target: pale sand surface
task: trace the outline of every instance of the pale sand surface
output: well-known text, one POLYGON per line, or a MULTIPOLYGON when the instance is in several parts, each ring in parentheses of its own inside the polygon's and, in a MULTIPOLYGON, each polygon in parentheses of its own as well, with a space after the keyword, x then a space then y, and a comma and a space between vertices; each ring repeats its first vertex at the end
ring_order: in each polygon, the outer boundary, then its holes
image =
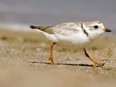
POLYGON ((29 33, 13 32, 0 30, 0 87, 116 87, 116 39, 114 38, 108 38, 108 37, 101 39, 97 40, 88 50, 89 54, 96 60, 98 61, 105 62, 105 64, 102 68, 98 67, 92 67, 92 62, 84 56, 83 52, 82 51, 74 50, 69 50, 56 46, 54 50, 54 57, 55 65, 50 65, 49 62, 49 54, 50 42, 45 39, 41 34, 37 33, 29 33))

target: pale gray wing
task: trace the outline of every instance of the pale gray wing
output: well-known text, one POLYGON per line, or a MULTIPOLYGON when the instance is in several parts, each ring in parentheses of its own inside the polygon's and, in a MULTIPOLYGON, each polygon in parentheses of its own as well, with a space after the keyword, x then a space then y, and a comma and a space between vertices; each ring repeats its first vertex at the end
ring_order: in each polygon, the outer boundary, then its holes
POLYGON ((77 32, 79 31, 81 27, 81 23, 76 23, 70 22, 72 23, 64 23, 57 25, 51 27, 53 31, 52 30, 53 33, 62 34, 68 34, 72 33, 77 32))
POLYGON ((71 33, 78 32, 81 27, 81 23, 76 23, 70 22, 72 23, 64 23, 52 26, 35 26, 31 25, 30 28, 43 31, 50 34, 55 34, 53 33, 62 34, 70 34, 71 33))

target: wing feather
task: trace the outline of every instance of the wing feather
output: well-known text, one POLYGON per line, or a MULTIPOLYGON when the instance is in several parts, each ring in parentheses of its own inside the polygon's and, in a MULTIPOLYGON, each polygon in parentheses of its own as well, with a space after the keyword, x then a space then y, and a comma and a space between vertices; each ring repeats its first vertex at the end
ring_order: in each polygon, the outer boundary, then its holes
POLYGON ((72 23, 64 23, 52 26, 35 26, 31 25, 30 28, 35 29, 37 29, 45 32, 51 34, 57 33, 58 34, 68 34, 76 32, 78 32, 81 27, 81 24, 80 23, 76 23, 70 22, 72 23))

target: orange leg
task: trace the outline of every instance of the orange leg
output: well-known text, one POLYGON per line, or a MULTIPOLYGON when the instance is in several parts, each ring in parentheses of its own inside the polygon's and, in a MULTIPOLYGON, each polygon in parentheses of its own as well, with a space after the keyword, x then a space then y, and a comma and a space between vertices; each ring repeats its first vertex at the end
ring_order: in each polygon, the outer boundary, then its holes
POLYGON ((97 62, 90 57, 85 48, 83 49, 86 56, 88 58, 92 61, 95 65, 96 66, 100 67, 104 65, 104 63, 101 63, 97 62))
POLYGON ((50 52, 50 56, 49 61, 50 59, 50 64, 54 64, 53 57, 53 48, 56 43, 54 41, 51 46, 50 52))

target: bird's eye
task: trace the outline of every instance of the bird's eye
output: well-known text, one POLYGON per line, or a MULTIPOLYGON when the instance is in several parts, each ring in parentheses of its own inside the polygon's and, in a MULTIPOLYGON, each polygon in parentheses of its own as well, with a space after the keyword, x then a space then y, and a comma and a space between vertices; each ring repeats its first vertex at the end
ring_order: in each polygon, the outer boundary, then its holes
POLYGON ((98 26, 96 25, 93 27, 96 29, 98 29, 98 26))

